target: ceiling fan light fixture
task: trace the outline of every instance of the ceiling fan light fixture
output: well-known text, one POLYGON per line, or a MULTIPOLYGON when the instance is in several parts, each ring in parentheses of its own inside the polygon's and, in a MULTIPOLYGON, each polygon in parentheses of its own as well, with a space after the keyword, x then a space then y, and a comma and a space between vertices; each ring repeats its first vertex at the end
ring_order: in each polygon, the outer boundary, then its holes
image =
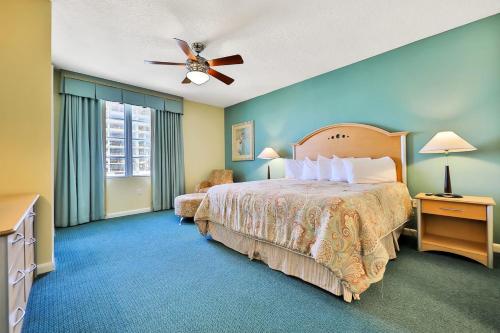
POLYGON ((202 56, 197 56, 196 60, 188 59, 186 63, 186 67, 188 71, 187 78, 197 85, 201 85, 209 80, 209 75, 207 74, 209 67, 207 61, 202 56))
POLYGON ((198 85, 200 85, 206 83, 209 79, 210 78, 208 74, 202 71, 189 71, 187 74, 187 78, 192 82, 198 85))

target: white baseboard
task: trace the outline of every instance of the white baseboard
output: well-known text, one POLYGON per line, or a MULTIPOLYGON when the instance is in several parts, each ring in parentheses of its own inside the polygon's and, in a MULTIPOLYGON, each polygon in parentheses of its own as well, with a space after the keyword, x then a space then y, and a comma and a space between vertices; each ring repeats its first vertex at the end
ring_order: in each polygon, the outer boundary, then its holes
POLYGON ((112 218, 125 216, 143 213, 151 212, 153 210, 150 208, 140 208, 142 209, 131 210, 106 214, 105 219, 109 219, 112 218))
POLYGON ((55 265, 54 261, 50 261, 52 262, 40 263, 42 264, 37 264, 36 273, 37 276, 41 274, 47 273, 55 270, 55 265))
MULTIPOLYGON (((404 228, 403 231, 403 235, 414 237, 417 237, 417 231, 416 229, 408 228, 404 228)), ((492 244, 493 252, 498 253, 500 253, 500 244, 498 243, 494 243, 492 244)))

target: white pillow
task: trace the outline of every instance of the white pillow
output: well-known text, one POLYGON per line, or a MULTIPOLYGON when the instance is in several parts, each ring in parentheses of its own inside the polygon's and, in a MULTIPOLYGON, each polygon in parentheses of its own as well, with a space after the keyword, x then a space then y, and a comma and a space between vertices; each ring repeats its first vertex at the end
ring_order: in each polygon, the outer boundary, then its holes
POLYGON ((332 173, 330 179, 332 181, 344 182, 348 181, 347 172, 346 174, 345 166, 343 162, 345 160, 370 160, 370 158, 369 157, 365 158, 356 158, 352 157, 344 158, 340 158, 334 155, 333 154, 332 164, 331 162, 332 168, 332 173))
POLYGON ((302 175, 302 170, 304 161, 302 160, 284 159, 285 173, 285 178, 290 179, 300 179, 302 175))
POLYGON ((346 181, 347 179, 344 170, 344 166, 342 162, 342 159, 334 155, 331 161, 331 173, 330 180, 333 181, 346 181))
POLYGON ((362 183, 374 183, 395 182, 397 181, 396 168, 394 161, 388 156, 382 158, 365 160, 361 159, 344 159, 343 161, 347 175, 348 182, 357 184, 362 183))
POLYGON ((317 179, 320 180, 329 180, 331 176, 332 172, 332 159, 329 159, 321 155, 318 155, 316 163, 317 163, 317 179))
POLYGON ((302 174, 300 179, 303 180, 317 180, 317 161, 313 161, 306 157, 303 164, 302 174))

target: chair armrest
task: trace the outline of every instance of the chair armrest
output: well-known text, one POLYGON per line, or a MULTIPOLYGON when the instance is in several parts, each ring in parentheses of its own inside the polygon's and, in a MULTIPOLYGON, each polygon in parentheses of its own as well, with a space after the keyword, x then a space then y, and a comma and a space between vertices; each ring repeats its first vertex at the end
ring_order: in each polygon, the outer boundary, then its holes
POLYGON ((197 193, 201 192, 199 191, 205 188, 211 187, 211 183, 209 181, 205 180, 200 183, 196 185, 195 190, 196 194, 197 193))

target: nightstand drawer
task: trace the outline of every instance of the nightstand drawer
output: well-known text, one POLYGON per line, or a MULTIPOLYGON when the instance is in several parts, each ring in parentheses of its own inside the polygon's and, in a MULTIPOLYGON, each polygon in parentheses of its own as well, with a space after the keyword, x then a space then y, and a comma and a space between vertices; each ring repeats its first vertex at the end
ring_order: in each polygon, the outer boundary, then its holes
POLYGON ((487 218, 486 213, 486 208, 484 205, 464 203, 430 200, 422 200, 421 207, 423 213, 439 215, 455 217, 471 219, 480 220, 486 221, 487 218))

